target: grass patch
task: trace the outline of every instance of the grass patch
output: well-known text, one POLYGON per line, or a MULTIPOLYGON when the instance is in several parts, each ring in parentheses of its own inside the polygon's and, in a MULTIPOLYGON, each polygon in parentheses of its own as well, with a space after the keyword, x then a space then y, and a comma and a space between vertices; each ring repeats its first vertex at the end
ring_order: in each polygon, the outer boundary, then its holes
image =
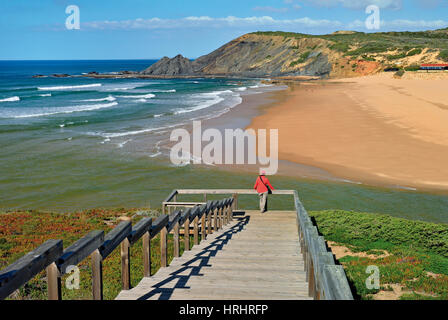
POLYGON ((368 213, 351 212, 336 210, 325 211, 313 212, 309 213, 316 221, 320 232, 324 235, 326 240, 332 241, 349 248, 354 252, 380 255, 386 250, 390 255, 376 258, 355 256, 345 256, 338 261, 343 265, 356 296, 361 299, 371 299, 372 295, 381 291, 376 289, 368 290, 365 283, 368 276, 365 269, 371 265, 379 266, 381 290, 386 290, 390 284, 399 284, 411 293, 402 295, 401 299, 448 299, 448 225, 409 220, 383 215, 368 213))
POLYGON ((439 52, 438 58, 439 58, 443 60, 448 62, 448 50, 443 50, 439 52))
MULTIPOLYGON (((133 217, 133 225, 143 217, 136 214, 138 210, 116 209, 118 210, 91 210, 74 213, 60 214, 47 212, 29 211, 4 213, 0 214, 0 269, 4 268, 49 239, 62 239, 65 248, 86 235, 91 230, 103 230, 105 234, 111 230, 121 221, 116 218, 122 216, 133 217)), ((113 300, 121 290, 121 259, 118 247, 103 263, 103 285, 104 299, 113 300)), ((65 282, 68 276, 62 277, 62 291, 63 299, 70 300, 92 300, 91 281, 91 270, 90 259, 88 258, 78 265, 80 272, 80 290, 69 290, 65 288, 65 282)), ((19 300, 30 299, 47 300, 47 286, 45 278, 46 272, 42 272, 20 288, 13 298, 19 300)), ((131 285, 136 286, 143 277, 142 239, 131 247, 131 285)), ((160 239, 157 235, 151 242, 151 268, 153 275, 160 267, 160 239)), ((168 261, 173 260, 173 242, 172 235, 168 235, 168 261)), ((184 242, 180 241, 180 251, 184 252, 184 242)), ((193 237, 190 236, 190 246, 193 246, 193 237)), ((152 215, 156 216, 160 213, 152 211, 152 215)))

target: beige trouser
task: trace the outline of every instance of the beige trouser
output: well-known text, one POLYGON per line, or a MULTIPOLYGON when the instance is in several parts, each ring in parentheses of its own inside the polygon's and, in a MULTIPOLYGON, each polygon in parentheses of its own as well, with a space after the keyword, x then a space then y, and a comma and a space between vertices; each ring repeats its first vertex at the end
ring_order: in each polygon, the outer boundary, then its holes
POLYGON ((260 209, 261 213, 263 213, 267 211, 268 197, 268 192, 264 192, 266 193, 259 193, 260 201, 260 209))

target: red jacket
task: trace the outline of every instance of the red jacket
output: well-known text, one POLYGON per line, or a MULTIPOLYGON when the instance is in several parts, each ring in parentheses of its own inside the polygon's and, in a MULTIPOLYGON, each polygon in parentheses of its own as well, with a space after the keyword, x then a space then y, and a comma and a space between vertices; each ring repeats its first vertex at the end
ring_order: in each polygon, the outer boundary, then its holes
POLYGON ((263 176, 259 176, 256 181, 254 187, 255 190, 259 193, 264 193, 268 191, 266 184, 272 190, 274 190, 267 177, 263 176), (262 182, 261 180, 262 178, 262 182))

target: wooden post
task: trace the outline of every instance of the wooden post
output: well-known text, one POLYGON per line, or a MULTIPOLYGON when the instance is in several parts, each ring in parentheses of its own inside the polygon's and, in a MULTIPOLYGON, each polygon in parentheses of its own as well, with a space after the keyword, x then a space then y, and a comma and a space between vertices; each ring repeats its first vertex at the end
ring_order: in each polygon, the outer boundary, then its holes
POLYGON ((224 207, 221 207, 219 210, 219 229, 222 229, 224 224, 223 218, 224 212, 224 207))
POLYGON ((121 246, 121 261, 122 273, 121 271, 122 277, 122 289, 125 290, 130 290, 130 245, 129 240, 126 238, 122 241, 121 246))
POLYGON ((98 249, 91 254, 92 272, 92 286, 93 300, 103 300, 103 288, 102 261, 102 257, 98 249))
POLYGON ((198 225, 199 221, 199 217, 197 215, 194 219, 194 245, 198 245, 199 243, 199 229, 198 225))
POLYGON ((205 240, 207 235, 206 224, 206 220, 207 214, 206 212, 202 215, 201 220, 201 241, 205 240))
POLYGON ((189 228, 190 223, 190 219, 188 218, 187 218, 184 225, 184 251, 190 251, 190 226, 189 228))
POLYGON ((233 203, 233 210, 238 210, 238 194, 233 194, 233 196, 232 196, 234 200, 233 203))
POLYGON ((207 200, 207 193, 204 193, 203 197, 204 195, 203 199, 206 204, 207 200))
POLYGON ((211 210, 208 214, 207 221, 208 219, 208 234, 212 234, 213 233, 212 228, 212 216, 213 210, 211 210))
POLYGON ((56 264, 57 263, 52 263, 46 268, 47 278, 47 283, 48 299, 51 300, 62 300, 61 281, 60 272, 56 264))
POLYGON ((309 297, 314 297, 315 291, 315 286, 314 269, 313 263, 311 260, 310 263, 308 275, 309 293, 309 297))
POLYGON ((226 225, 227 225, 228 221, 227 220, 227 206, 226 204, 223 208, 223 224, 226 225))
POLYGON ((173 228, 173 256, 175 257, 179 257, 180 255, 180 248, 179 243, 180 245, 179 232, 179 224, 177 221, 175 225, 173 228))
POLYGON ((150 277, 151 275, 151 245, 150 241, 151 239, 150 233, 148 230, 143 236, 142 240, 143 242, 143 257, 144 273, 144 277, 150 277))
POLYGON ((161 254, 160 252, 161 258, 161 267, 166 267, 168 266, 167 255, 167 230, 166 225, 160 232, 160 248, 161 254))
POLYGON ((227 204, 224 208, 224 222, 226 226, 229 222, 228 217, 228 206, 227 204))
POLYGON ((217 207, 214 211, 214 226, 213 230, 216 231, 218 230, 218 225, 217 227, 218 221, 218 213, 219 209, 217 207))

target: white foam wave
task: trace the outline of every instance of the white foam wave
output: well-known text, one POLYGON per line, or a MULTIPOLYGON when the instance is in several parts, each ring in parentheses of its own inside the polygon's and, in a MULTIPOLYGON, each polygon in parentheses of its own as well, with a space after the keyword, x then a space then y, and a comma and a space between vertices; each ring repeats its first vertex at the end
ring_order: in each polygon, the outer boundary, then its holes
POLYGON ((234 89, 237 91, 242 91, 240 92, 245 91, 247 90, 247 87, 241 87, 234 89))
POLYGON ((144 95, 123 95, 119 96, 120 98, 135 99, 150 99, 155 97, 155 95, 153 94, 146 94, 144 95))
POLYGON ((96 99, 91 99, 83 100, 81 101, 88 102, 96 102, 107 101, 111 102, 116 101, 116 98, 110 95, 108 97, 96 99))
MULTIPOLYGON (((206 93, 202 93, 196 96, 199 98, 204 99, 202 98, 206 98, 209 100, 199 102, 198 104, 193 107, 190 108, 180 109, 175 110, 174 114, 181 114, 188 113, 208 108, 222 102, 226 100, 227 99, 223 97, 220 95, 225 95, 228 97, 229 93, 231 96, 235 97, 235 94, 233 91, 229 90, 224 90, 222 91, 215 91, 206 93)), ((240 97, 237 93, 236 97, 240 97)))
POLYGON ((95 84, 82 85, 68 86, 63 86, 45 87, 38 87, 38 90, 45 91, 64 90, 72 90, 90 88, 96 87, 100 87, 103 85, 99 83, 95 84))
POLYGON ((158 152, 156 153, 155 153, 151 155, 149 155, 149 157, 154 158, 159 156, 162 155, 162 152, 158 152))
POLYGON ((155 89, 153 90, 149 90, 152 92, 167 93, 175 93, 176 91, 176 89, 164 90, 155 89))
POLYGON ((0 99, 0 102, 13 102, 20 101, 20 97, 16 96, 12 97, 3 99, 0 99))
POLYGON ((43 109, 44 111, 47 110, 47 112, 35 113, 31 114, 15 115, 11 117, 13 118, 29 118, 47 116, 59 114, 65 114, 77 112, 90 111, 106 108, 112 107, 118 105, 117 101, 111 103, 105 104, 83 105, 73 106, 69 107, 55 108, 51 108, 43 109))
POLYGON ((86 133, 87 135, 98 136, 108 139, 129 136, 137 135, 156 131, 160 131, 166 129, 172 128, 180 126, 185 125, 185 123, 179 123, 175 125, 161 127, 153 128, 149 128, 140 130, 121 132, 114 133, 100 132, 88 132, 86 133))
POLYGON ((38 96, 45 97, 50 97, 53 95, 50 93, 46 94, 41 94, 38 96))
POLYGON ((123 148, 125 144, 126 145, 128 142, 132 141, 132 139, 128 139, 130 140, 127 140, 123 142, 117 144, 118 148, 123 148))
POLYGON ((271 87, 274 85, 268 84, 259 83, 259 84, 252 86, 249 87, 253 89, 254 89, 266 87, 271 87))

